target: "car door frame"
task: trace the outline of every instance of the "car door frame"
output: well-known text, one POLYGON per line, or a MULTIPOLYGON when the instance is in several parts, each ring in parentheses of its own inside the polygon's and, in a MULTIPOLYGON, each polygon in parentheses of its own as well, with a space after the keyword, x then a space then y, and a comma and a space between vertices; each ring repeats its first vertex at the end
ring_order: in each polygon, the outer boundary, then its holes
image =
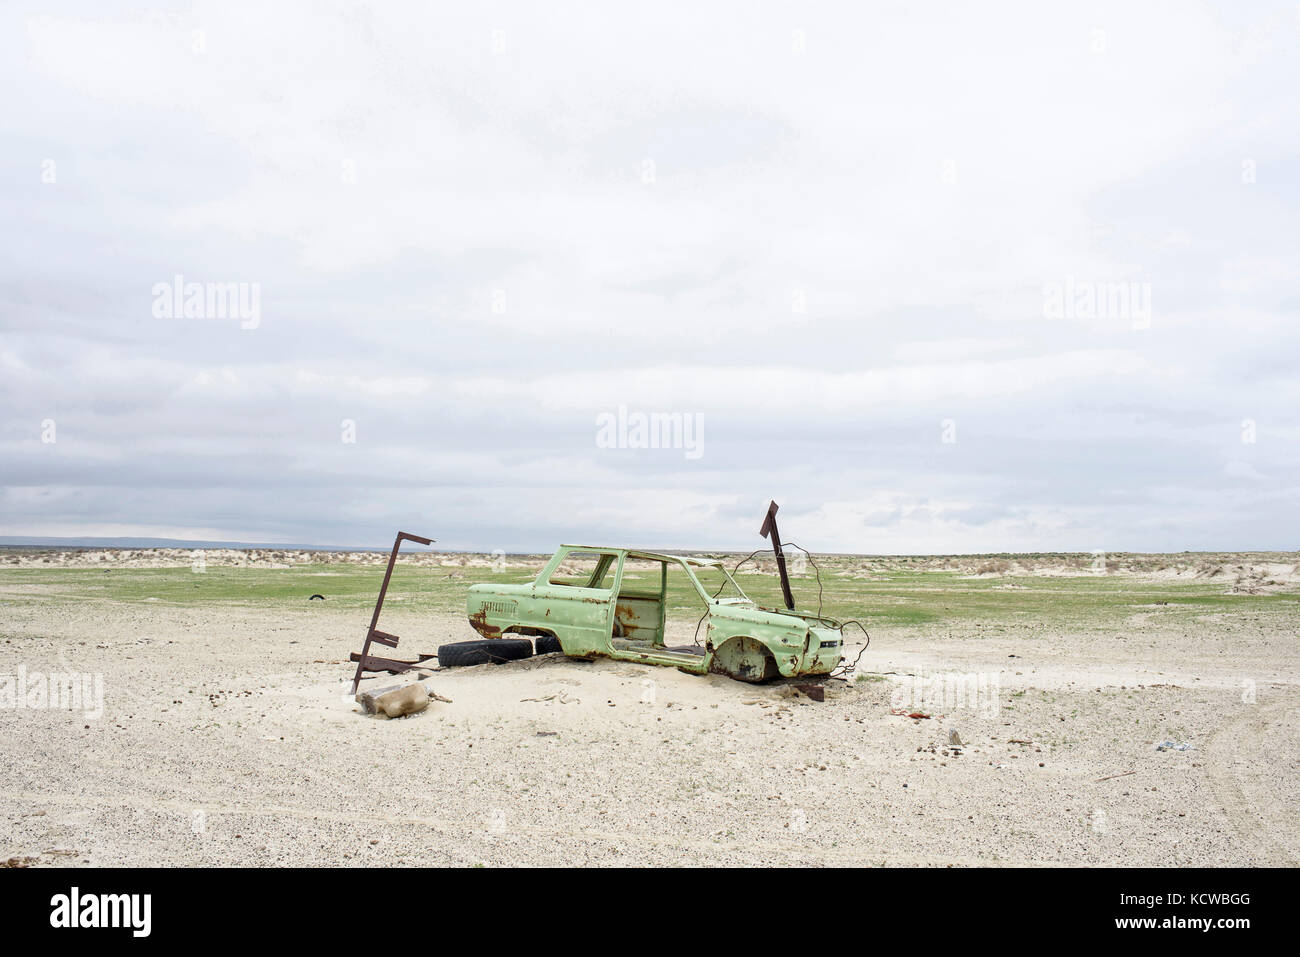
MULTIPOLYGON (((573 620, 565 621, 563 614, 558 614, 554 625, 555 629, 569 629, 580 632, 580 636, 570 634, 570 642, 564 647, 567 654, 582 656, 592 654, 613 656, 612 634, 617 594, 621 584, 626 550, 615 548, 577 545, 561 547, 541 571, 534 583, 534 600, 544 604, 556 602, 581 608, 585 604, 604 604, 604 624, 596 628, 573 620), (554 583, 550 579, 565 559, 573 553, 590 553, 599 556, 611 556, 614 560, 614 575, 609 589, 554 583)), ((565 636, 560 636, 562 643, 565 636)))

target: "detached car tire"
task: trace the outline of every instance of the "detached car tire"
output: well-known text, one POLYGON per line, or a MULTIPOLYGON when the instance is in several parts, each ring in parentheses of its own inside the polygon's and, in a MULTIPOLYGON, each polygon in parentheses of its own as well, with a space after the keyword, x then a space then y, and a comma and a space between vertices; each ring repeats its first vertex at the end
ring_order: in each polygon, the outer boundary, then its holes
POLYGON ((440 665, 444 667, 470 666, 488 663, 498 663, 524 659, 532 656, 533 652, 532 642, 525 638, 503 638, 497 639, 474 640, 452 643, 440 646, 437 654, 440 665))
POLYGON ((562 653, 563 649, 560 641, 557 637, 550 635, 541 635, 536 638, 535 642, 536 654, 562 653))

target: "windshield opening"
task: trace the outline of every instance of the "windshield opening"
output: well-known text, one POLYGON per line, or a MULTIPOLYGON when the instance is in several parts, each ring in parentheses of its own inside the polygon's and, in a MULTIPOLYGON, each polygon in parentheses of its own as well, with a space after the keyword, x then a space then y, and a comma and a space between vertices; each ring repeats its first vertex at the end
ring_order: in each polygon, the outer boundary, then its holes
POLYGON ((748 597, 725 569, 721 565, 691 566, 696 578, 711 600, 736 600, 749 601, 748 597))

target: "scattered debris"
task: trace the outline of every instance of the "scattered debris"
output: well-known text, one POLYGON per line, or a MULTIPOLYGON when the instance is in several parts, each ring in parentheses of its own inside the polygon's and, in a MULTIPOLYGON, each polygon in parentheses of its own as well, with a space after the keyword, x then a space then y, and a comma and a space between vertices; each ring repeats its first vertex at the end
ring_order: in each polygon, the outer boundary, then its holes
POLYGON ((810 684, 799 684, 794 686, 796 690, 812 700, 818 702, 825 702, 825 689, 822 685, 809 683, 810 684))
POLYGON ((391 674, 396 675, 421 665, 427 660, 437 656, 430 654, 420 654, 416 661, 405 661, 375 656, 368 653, 373 641, 395 649, 399 642, 399 636, 379 631, 377 625, 402 541, 408 540, 429 546, 434 540, 399 531, 390 554, 385 574, 361 652, 351 654, 350 659, 358 663, 352 685, 352 694, 356 693, 364 672, 386 671, 391 674))
POLYGON ((1187 751, 1195 749, 1193 745, 1186 743, 1176 743, 1167 740, 1156 745, 1156 751, 1163 751, 1174 750, 1179 751, 1187 751))
POLYGON ((395 690, 400 690, 400 685, 390 685, 382 688, 372 689, 360 692, 355 695, 355 701, 362 705, 364 713, 371 714, 375 713, 376 709, 375 702, 376 698, 395 690))
POLYGON ((904 709, 891 709, 890 714, 894 715, 903 716, 914 719, 930 719, 931 715, 916 711, 912 712, 908 712, 904 709))
POLYGON ((308 600, 325 600, 325 596, 318 594, 313 594, 308 600))
POLYGON ((563 692, 559 692, 545 696, 519 699, 521 703, 526 702, 546 702, 556 700, 561 704, 577 703, 580 704, 582 700, 575 697, 571 697, 563 692))
POLYGON ((374 700, 376 713, 382 713, 390 719, 421 712, 427 708, 431 699, 423 685, 416 683, 405 688, 390 692, 374 700))
POLYGON ((1129 771, 1107 776, 1098 779, 1093 783, 1098 783, 1134 774, 1137 769, 1134 769, 1129 771))
POLYGON ((535 736, 542 737, 558 736, 559 732, 553 731, 537 731, 535 736))
POLYGON ((949 745, 952 747, 964 747, 961 737, 956 729, 952 729, 949 733, 949 745))
POLYGON ((418 713, 426 709, 432 700, 451 704, 451 699, 438 695, 417 682, 407 686, 389 686, 360 693, 356 696, 356 701, 361 704, 366 714, 377 714, 391 719, 405 715, 418 713))

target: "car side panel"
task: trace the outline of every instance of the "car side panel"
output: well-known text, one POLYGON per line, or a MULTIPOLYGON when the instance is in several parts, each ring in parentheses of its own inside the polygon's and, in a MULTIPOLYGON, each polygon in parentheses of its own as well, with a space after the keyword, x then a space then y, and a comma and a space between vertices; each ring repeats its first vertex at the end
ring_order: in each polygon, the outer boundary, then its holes
POLYGON ((523 629, 537 629, 557 635, 566 654, 581 657, 590 654, 610 654, 610 624, 611 592, 604 590, 554 585, 472 585, 467 600, 467 612, 471 625, 484 637, 498 637, 505 632, 523 629))
POLYGON ((549 630, 557 636, 565 653, 572 656, 607 655, 612 651, 610 639, 612 627, 611 617, 612 593, 608 590, 552 585, 534 586, 534 593, 527 609, 527 617, 533 626, 549 630))
POLYGON ((800 666, 807 649, 807 627, 802 620, 751 609, 712 605, 708 633, 710 650, 718 648, 728 639, 734 637, 750 637, 760 642, 772 652, 781 675, 788 677, 800 673, 800 666))

